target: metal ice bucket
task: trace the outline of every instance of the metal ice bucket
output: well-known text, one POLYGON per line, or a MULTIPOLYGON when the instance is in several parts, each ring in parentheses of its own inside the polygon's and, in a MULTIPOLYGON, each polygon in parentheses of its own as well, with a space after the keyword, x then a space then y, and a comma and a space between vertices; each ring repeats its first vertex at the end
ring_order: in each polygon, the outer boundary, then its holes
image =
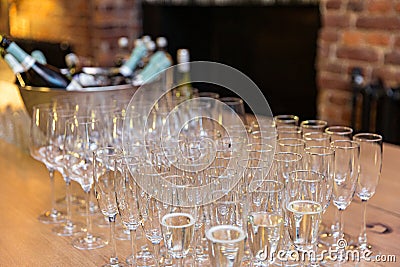
MULTIPOLYGON (((32 109, 34 105, 65 99, 74 99, 82 103, 89 105, 111 104, 114 101, 129 101, 138 88, 130 84, 125 84, 123 85, 96 87, 91 87, 85 88, 85 91, 69 91, 57 88, 37 87, 32 87, 28 86, 24 87, 19 87, 19 91, 24 104, 29 115, 32 114, 32 109)), ((85 72, 93 74, 105 73, 108 70, 104 68, 96 68, 85 68, 85 72)))

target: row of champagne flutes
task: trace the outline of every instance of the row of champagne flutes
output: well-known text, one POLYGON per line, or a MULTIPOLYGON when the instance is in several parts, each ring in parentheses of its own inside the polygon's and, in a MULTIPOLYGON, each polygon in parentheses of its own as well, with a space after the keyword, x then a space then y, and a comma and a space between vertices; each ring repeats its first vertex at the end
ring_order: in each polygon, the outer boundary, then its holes
MULTIPOLYGON (((292 116, 278 116, 271 120, 251 122, 245 137, 231 128, 228 135, 213 121, 196 118, 177 136, 159 132, 159 128, 175 126, 171 123, 167 124, 165 110, 156 107, 150 127, 146 128, 146 142, 136 138, 143 127, 140 122, 138 110, 128 111, 119 105, 87 107, 71 102, 34 107, 31 155, 45 163, 51 173, 55 168, 62 173, 67 185, 67 222, 59 228, 71 236, 84 228, 71 221, 69 184, 71 180, 77 181, 87 194, 86 204, 88 208, 90 188, 94 185, 97 199, 103 214, 109 218, 112 238, 115 227, 115 216, 119 214, 124 224, 131 232, 132 254, 128 259, 129 263, 135 263, 135 232, 139 226, 143 227, 146 237, 154 246, 155 264, 170 264, 169 256, 159 259, 160 246, 164 237, 164 245, 179 265, 188 253, 198 262, 215 266, 238 266, 243 259, 251 257, 257 265, 268 265, 278 248, 315 249, 322 212, 328 207, 331 198, 340 211, 349 205, 358 181, 360 144, 367 139, 371 150, 379 157, 379 152, 373 140, 378 138, 377 147, 381 149, 381 139, 377 136, 353 137, 357 142, 350 141, 351 134, 344 138, 338 127, 316 128, 308 131, 306 125, 313 126, 321 121, 307 121, 301 123, 299 136, 298 117, 292 116), (196 188, 209 184, 209 195, 198 195, 196 188), (127 138, 126 131, 130 124, 134 132, 127 138), (266 130, 260 130, 259 123, 267 124, 266 130), (250 247, 250 256, 245 256, 245 247, 250 247), (147 181, 148 187, 137 181, 147 181), (121 132, 125 133, 124 146, 121 132), (192 205, 182 205, 189 200, 192 205)), ((101 237, 92 234, 90 216, 87 216, 86 234, 73 240, 73 246, 83 249, 93 249, 105 245, 101 237)), ((358 191, 372 196, 374 192, 372 181, 358 191)), ((118 265, 114 239, 110 238, 114 252, 110 259, 110 264, 118 265)), ((54 210, 43 218, 58 219, 58 212, 54 210)), ((339 232, 335 234, 336 240, 342 236, 343 230, 339 223, 339 232)), ((377 171, 365 177, 380 177, 377 171)), ((175 128, 166 132, 175 132, 175 128)), ((379 162, 373 162, 379 168, 379 162)))

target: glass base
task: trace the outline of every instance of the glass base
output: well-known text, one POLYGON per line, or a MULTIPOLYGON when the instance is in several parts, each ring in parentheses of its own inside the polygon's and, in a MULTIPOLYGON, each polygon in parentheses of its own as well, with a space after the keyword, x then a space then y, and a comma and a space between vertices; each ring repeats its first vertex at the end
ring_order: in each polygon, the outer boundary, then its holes
MULTIPOLYGON (((83 206, 85 205, 85 201, 84 197, 75 195, 71 195, 71 204, 74 205, 79 206, 83 206)), ((61 199, 56 200, 57 205, 66 206, 66 197, 59 198, 61 199)))
MULTIPOLYGON (((335 238, 332 233, 328 232, 324 232, 326 233, 321 233, 318 238, 318 246, 321 247, 329 248, 333 248, 334 245, 336 245, 335 240, 335 238)), ((349 245, 351 242, 351 237, 347 234, 345 232, 343 237, 347 242, 349 245)))
POLYGON ((72 222, 68 223, 64 223, 52 229, 53 232, 60 236, 72 236, 77 234, 84 233, 86 230, 85 226, 83 223, 77 222, 72 222))
POLYGON ((72 245, 76 248, 82 250, 90 250, 100 248, 105 246, 109 243, 101 236, 85 235, 78 238, 77 238, 72 241, 72 245))
POLYGON ((48 224, 55 224, 65 222, 66 219, 63 212, 57 210, 53 210, 51 211, 47 211, 40 215, 39 214, 38 220, 43 223, 48 224))

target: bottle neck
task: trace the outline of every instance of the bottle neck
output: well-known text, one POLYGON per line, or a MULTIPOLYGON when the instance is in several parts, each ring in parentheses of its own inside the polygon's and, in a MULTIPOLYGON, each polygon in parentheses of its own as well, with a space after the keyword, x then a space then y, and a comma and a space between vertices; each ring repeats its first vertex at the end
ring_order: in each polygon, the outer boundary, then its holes
POLYGON ((6 54, 4 57, 4 59, 11 69, 15 75, 22 73, 25 71, 22 65, 10 54, 6 54))
POLYGON ((32 57, 29 55, 14 42, 11 42, 6 50, 9 53, 15 57, 27 71, 29 69, 36 63, 36 60, 32 57))
POLYGON ((130 57, 120 68, 120 72, 123 76, 128 77, 126 76, 131 76, 134 70, 141 59, 142 58, 146 55, 147 51, 147 49, 144 43, 139 43, 134 49, 130 57))

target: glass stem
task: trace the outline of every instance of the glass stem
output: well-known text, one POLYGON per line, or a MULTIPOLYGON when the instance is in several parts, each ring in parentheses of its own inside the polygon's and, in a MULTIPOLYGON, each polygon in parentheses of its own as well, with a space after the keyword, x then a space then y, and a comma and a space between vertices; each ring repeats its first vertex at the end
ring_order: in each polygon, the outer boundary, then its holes
POLYGON ((367 200, 362 200, 362 220, 361 231, 358 239, 361 248, 363 249, 367 248, 367 241, 366 224, 366 214, 367 204, 367 200))
POLYGON ((136 254, 136 241, 137 237, 136 233, 136 229, 132 229, 130 226, 130 242, 131 246, 132 260, 132 266, 136 265, 135 264, 136 254))
POLYGON ((339 238, 339 209, 335 208, 334 211, 334 220, 331 226, 331 231, 334 238, 337 239, 339 238))
POLYGON ((53 168, 50 168, 48 169, 49 173, 50 183, 50 187, 51 193, 50 191, 51 197, 51 214, 52 216, 56 216, 58 212, 56 208, 56 204, 55 189, 54 172, 55 172, 53 168))
POLYGON ((156 262, 156 266, 159 266, 160 258, 160 243, 156 243, 155 245, 154 243, 154 257, 156 262))
POLYGON ((65 178, 66 186, 66 225, 68 226, 72 226, 71 215, 71 181, 69 177, 67 177, 65 178))
POLYGON ((87 232, 86 230, 87 239, 90 240, 92 239, 92 233, 91 235, 92 230, 90 208, 90 188, 89 191, 85 192, 85 202, 86 214, 87 232))
POLYGON ((112 253, 110 259, 110 263, 112 266, 117 265, 118 265, 118 260, 116 248, 115 233, 115 225, 116 215, 112 215, 114 216, 109 216, 110 230, 110 242, 112 250, 112 253))

